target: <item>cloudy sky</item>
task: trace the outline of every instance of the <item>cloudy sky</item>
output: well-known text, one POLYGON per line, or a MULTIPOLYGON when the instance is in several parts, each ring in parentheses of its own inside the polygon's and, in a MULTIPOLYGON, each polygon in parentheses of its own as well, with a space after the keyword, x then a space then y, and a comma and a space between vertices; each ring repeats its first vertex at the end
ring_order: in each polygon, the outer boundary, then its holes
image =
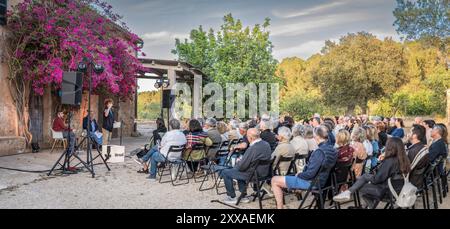
POLYGON ((144 50, 148 57, 162 59, 176 59, 170 52, 174 48, 175 38, 187 38, 190 30, 201 25, 205 28, 212 28, 216 29, 220 27, 224 15, 232 13, 234 17, 241 19, 245 25, 261 24, 267 16, 271 19, 271 39, 274 45, 274 57, 280 60, 286 57, 297 56, 305 59, 321 50, 325 41, 330 39, 334 40, 350 32, 367 31, 383 38, 388 36, 398 40, 398 36, 393 26, 394 19, 392 12, 395 7, 395 0, 106 0, 114 6, 115 11, 124 16, 124 20, 132 30, 146 40, 144 50))

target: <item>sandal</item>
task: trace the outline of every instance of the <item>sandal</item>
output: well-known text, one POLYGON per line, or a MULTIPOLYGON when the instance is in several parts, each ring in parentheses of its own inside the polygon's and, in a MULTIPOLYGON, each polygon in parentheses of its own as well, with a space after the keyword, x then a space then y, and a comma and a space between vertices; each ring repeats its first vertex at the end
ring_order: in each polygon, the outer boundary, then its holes
POLYGON ((149 170, 148 169, 146 170, 142 169, 138 171, 137 172, 137 173, 144 174, 148 174, 149 170))

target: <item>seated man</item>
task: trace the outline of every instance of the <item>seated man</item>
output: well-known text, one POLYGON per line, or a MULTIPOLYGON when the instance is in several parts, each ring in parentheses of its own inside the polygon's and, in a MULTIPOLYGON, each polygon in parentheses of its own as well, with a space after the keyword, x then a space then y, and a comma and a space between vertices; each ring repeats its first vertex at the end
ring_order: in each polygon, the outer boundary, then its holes
MULTIPOLYGON (((156 180, 157 166, 158 162, 164 162, 167 156, 168 156, 168 152, 171 146, 178 146, 185 145, 187 141, 185 136, 180 129, 180 121, 173 119, 169 123, 171 130, 164 135, 159 145, 155 145, 145 156, 140 159, 137 159, 137 162, 141 163, 145 167, 138 173, 151 173, 148 178, 152 181, 156 180), (149 172, 147 164, 145 162, 149 161, 150 159, 150 172, 149 172)), ((181 156, 181 152, 179 155, 175 155, 171 154, 169 159, 172 160, 180 159, 182 155, 181 156)))
MULTIPOLYGON (((212 140, 213 144, 215 144, 220 145, 222 141, 222 137, 216 127, 217 126, 217 122, 216 119, 212 118, 208 118, 205 122, 204 126, 204 130, 208 135, 208 137, 212 140)), ((217 152, 218 150, 218 148, 211 148, 208 150, 208 154, 207 156, 210 160, 214 160, 217 152)))
POLYGON ((63 137, 67 139, 68 143, 68 152, 66 152, 70 155, 72 155, 75 147, 75 136, 74 132, 75 130, 70 129, 70 127, 66 125, 65 121, 64 120, 64 113, 61 111, 57 113, 57 117, 55 118, 53 122, 52 129, 57 132, 61 132, 63 133, 63 137))
POLYGON ((429 159, 427 150, 426 145, 426 131, 424 127, 420 125, 414 124, 409 135, 408 134, 410 145, 406 150, 408 159, 412 164, 415 158, 420 156, 418 153, 425 154, 418 162, 414 169, 410 173, 409 177, 409 181, 415 186, 419 188, 423 186, 423 175, 430 162, 429 159))
POLYGON ((273 177, 271 182, 272 186, 272 190, 275 196, 278 209, 283 209, 283 188, 305 190, 309 188, 313 179, 318 175, 320 180, 320 185, 324 187, 329 177, 330 172, 336 163, 337 159, 337 153, 333 146, 328 143, 328 128, 322 125, 320 125, 314 129, 314 137, 319 146, 311 155, 310 159, 303 172, 300 173, 295 176, 279 176, 273 177), (327 169, 320 171, 322 167, 327 169))
MULTIPOLYGON (((247 185, 246 182, 252 175, 253 167, 256 161, 263 160, 270 160, 271 156, 271 151, 270 146, 267 142, 263 141, 260 137, 260 132, 256 129, 252 128, 247 131, 247 137, 249 141, 250 145, 246 151, 242 159, 238 161, 235 167, 233 168, 223 170, 220 174, 224 181, 227 192, 227 196, 224 202, 228 204, 236 204, 237 200, 236 195, 233 184, 233 180, 237 180, 240 192, 242 196, 246 196, 247 185)), ((258 173, 262 176, 267 176, 270 169, 270 165, 265 166, 258 167, 258 173)), ((245 197, 240 200, 244 203, 248 203, 249 199, 245 197)))
MULTIPOLYGON (((89 137, 91 137, 91 139, 95 140, 98 146, 101 146, 103 141, 102 134, 99 129, 97 122, 95 118, 94 113, 93 111, 90 111, 90 118, 91 120, 89 137)), ((89 120, 87 115, 83 120, 83 129, 87 131, 88 129, 88 124, 89 120)))

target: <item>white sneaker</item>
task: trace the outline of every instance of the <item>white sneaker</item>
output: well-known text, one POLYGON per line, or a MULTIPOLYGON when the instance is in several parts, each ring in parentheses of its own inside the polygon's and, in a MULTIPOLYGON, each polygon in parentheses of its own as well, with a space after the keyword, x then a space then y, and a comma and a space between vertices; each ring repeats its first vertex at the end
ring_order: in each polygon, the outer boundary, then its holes
POLYGON ((228 196, 222 201, 227 204, 234 205, 237 203, 237 198, 235 197, 233 198, 228 196))
POLYGON ((351 198, 351 192, 348 190, 345 191, 333 197, 333 200, 336 202, 345 202, 350 200, 351 198))
POLYGON ((243 197, 242 199, 241 197, 240 203, 245 203, 243 204, 249 203, 252 201, 247 197, 243 197))

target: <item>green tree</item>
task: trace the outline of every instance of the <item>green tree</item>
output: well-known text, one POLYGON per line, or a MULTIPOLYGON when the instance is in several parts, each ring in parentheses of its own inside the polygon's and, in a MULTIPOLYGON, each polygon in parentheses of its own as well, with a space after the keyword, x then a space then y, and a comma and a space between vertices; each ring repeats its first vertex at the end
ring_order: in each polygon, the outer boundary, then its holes
POLYGON ((406 83, 404 51, 402 45, 390 39, 380 40, 370 33, 362 32, 355 34, 349 34, 341 38, 338 43, 327 41, 318 65, 311 69, 312 79, 315 84, 319 87, 323 95, 325 104, 330 106, 345 107, 348 113, 352 113, 358 105, 366 114, 369 100, 377 100, 397 90, 400 85, 406 83))
POLYGON ((262 25, 257 24, 252 27, 244 27, 241 21, 236 19, 230 14, 224 17, 224 22, 219 31, 215 32, 211 29, 207 32, 203 30, 202 26, 191 31, 189 40, 187 39, 183 42, 176 38, 175 49, 171 52, 178 56, 179 60, 188 62, 200 69, 210 77, 214 81, 222 84, 236 82, 244 83, 253 82, 257 83, 262 82, 276 82, 274 75, 277 65, 277 61, 273 58, 272 51, 273 46, 269 38, 269 33, 267 30, 270 24, 268 17, 262 25))
MULTIPOLYGON (((442 53, 442 56, 447 60, 448 55, 447 50, 448 44, 450 40, 450 4, 448 0, 397 0, 397 6, 393 13, 396 19, 394 25, 398 33, 405 35, 405 38, 409 40, 419 40, 424 41, 425 44, 431 45, 439 48, 442 53)), ((447 61, 444 62, 447 66, 447 61)))

